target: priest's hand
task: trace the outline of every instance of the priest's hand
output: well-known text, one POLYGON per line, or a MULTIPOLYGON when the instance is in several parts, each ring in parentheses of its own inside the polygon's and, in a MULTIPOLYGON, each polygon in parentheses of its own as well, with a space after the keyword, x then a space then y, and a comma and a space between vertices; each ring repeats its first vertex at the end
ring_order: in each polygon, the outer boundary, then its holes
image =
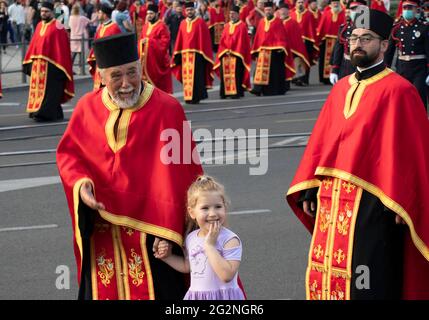
POLYGON ((104 210, 105 208, 104 204, 100 202, 97 202, 93 194, 92 187, 91 183, 87 181, 81 185, 80 190, 80 197, 85 204, 89 207, 94 210, 104 210))
POLYGON ((303 202, 303 211, 308 215, 311 217, 315 217, 316 213, 316 202, 307 200, 306 200, 304 201, 303 202))
POLYGON ((337 81, 338 83, 338 74, 332 73, 330 73, 329 78, 332 85, 334 85, 337 81))
POLYGON ((399 225, 400 224, 406 225, 404 224, 406 224, 404 220, 398 215, 396 215, 395 219, 395 223, 399 225))

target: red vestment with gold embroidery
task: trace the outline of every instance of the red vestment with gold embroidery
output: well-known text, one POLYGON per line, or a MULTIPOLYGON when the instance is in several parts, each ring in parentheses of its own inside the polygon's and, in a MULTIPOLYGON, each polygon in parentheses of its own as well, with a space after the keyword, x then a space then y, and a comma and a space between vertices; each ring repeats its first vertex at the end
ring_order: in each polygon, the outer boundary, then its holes
POLYGON ((30 43, 23 62, 23 66, 32 64, 31 81, 30 87, 29 102, 27 109, 28 112, 34 112, 40 109, 41 102, 43 101, 44 93, 48 88, 46 87, 48 63, 50 63, 60 70, 66 76, 66 80, 63 95, 61 101, 63 103, 71 99, 74 95, 74 87, 72 65, 70 45, 70 41, 68 35, 63 26, 54 19, 46 23, 43 21, 39 22, 30 43))
MULTIPOLYGON (((215 64, 213 68, 220 77, 220 73, 219 69, 221 65, 221 60, 225 57, 232 56, 241 60, 244 66, 244 71, 243 80, 241 84, 245 89, 250 89, 250 71, 251 65, 250 42, 249 36, 247 32, 246 24, 241 21, 233 24, 231 22, 227 23, 223 31, 219 46, 215 64)), ((235 73, 235 69, 231 71, 235 73)))
POLYGON ((353 233, 352 218, 355 211, 354 205, 359 202, 359 189, 369 192, 380 200, 384 206, 401 217, 407 225, 407 235, 404 246, 403 298, 420 299, 429 299, 429 199, 427 195, 429 188, 429 123, 417 91, 411 84, 388 68, 370 78, 358 81, 354 74, 343 79, 332 89, 316 123, 301 162, 287 194, 287 201, 297 216, 313 235, 312 245, 307 272, 307 298, 334 298, 341 291, 347 299, 347 283, 343 280, 348 278, 349 266, 345 265, 347 250, 353 250, 353 242, 348 242, 353 233), (301 191, 319 186, 319 203, 316 221, 302 211, 297 204, 301 191), (334 239, 345 230, 347 236, 342 241, 334 239), (324 233, 330 227, 332 232, 324 233), (324 256, 327 249, 329 257, 324 256), (336 285, 343 290, 336 290, 336 285), (318 286, 321 291, 314 290, 318 286), (349 223, 344 225, 346 218, 349 223), (321 243, 319 248, 317 241, 321 243))

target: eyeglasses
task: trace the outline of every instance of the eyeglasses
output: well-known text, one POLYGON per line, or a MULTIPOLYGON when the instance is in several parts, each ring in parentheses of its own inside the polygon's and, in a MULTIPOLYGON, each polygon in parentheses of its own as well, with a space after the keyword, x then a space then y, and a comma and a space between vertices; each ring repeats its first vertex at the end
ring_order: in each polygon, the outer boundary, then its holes
POLYGON ((354 35, 350 36, 348 40, 350 44, 356 44, 358 40, 359 40, 361 44, 365 45, 372 41, 372 40, 377 39, 383 39, 379 37, 375 37, 370 35, 364 35, 359 37, 357 36, 352 36, 354 35))

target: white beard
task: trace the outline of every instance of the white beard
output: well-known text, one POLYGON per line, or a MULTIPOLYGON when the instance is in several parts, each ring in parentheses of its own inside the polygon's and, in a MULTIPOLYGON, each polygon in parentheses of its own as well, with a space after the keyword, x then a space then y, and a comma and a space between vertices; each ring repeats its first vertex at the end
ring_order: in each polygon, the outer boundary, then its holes
POLYGON ((113 102, 121 109, 126 109, 134 107, 137 102, 138 102, 140 95, 141 87, 141 83, 140 83, 137 89, 130 98, 124 99, 119 98, 119 96, 118 92, 111 96, 113 102))

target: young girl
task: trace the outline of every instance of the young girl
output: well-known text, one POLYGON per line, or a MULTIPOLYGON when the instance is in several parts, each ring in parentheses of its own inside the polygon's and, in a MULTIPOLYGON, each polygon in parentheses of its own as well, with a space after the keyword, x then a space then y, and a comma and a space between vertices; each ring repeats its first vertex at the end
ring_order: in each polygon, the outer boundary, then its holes
POLYGON ((187 195, 188 213, 190 218, 200 227, 187 235, 185 242, 185 258, 171 254, 171 246, 165 241, 161 241, 158 247, 158 251, 155 255, 176 270, 185 273, 191 273, 191 286, 183 299, 188 300, 244 300, 244 295, 237 282, 238 273, 242 252, 242 246, 238 236, 225 227, 227 201, 223 186, 208 176, 200 176, 190 187, 187 195))

